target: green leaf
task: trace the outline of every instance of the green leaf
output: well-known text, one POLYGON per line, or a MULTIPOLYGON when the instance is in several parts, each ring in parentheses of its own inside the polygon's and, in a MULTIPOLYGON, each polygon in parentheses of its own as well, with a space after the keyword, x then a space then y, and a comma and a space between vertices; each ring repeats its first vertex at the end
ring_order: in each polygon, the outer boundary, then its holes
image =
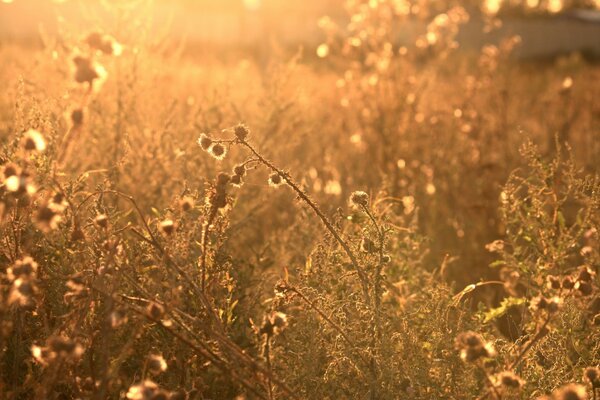
POLYGON ((485 318, 484 319, 484 323, 487 323, 496 319, 504 315, 512 307, 521 305, 527 302, 525 298, 506 297, 501 303, 499 307, 490 309, 484 314, 485 318))

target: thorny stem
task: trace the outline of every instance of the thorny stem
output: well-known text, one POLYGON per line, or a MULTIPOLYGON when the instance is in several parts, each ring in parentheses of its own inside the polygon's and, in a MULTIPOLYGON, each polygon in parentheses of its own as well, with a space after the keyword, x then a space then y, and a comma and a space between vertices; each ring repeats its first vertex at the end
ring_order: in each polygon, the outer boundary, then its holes
POLYGON ((209 216, 205 224, 203 232, 202 243, 201 269, 201 289, 203 293, 205 293, 206 287, 206 260, 207 252, 208 238, 210 227, 212 223, 218 212, 218 207, 212 206, 209 216))
MULTIPOLYGON (((163 323, 160 319, 156 319, 147 314, 144 310, 130 304, 124 302, 107 293, 103 290, 92 285, 91 289, 103 295, 103 296, 112 298, 116 303, 127 308, 137 314, 146 318, 155 323, 176 339, 200 355, 209 360, 219 369, 223 372, 229 375, 249 390, 259 398, 267 400, 267 398, 256 390, 245 378, 241 377, 214 353, 197 345, 187 338, 167 325, 163 323)), ((284 383, 279 380, 274 378, 271 373, 254 362, 253 366, 257 372, 261 372, 284 391, 290 398, 299 399, 297 395, 284 383)))
POLYGON ((320 209, 296 183, 292 179, 289 174, 278 168, 272 163, 259 154, 250 143, 243 139, 238 139, 238 142, 250 150, 257 159, 263 164, 275 172, 295 191, 299 198, 309 206, 320 219, 327 229, 341 246, 350 259, 353 266, 357 272, 362 288, 364 298, 366 303, 371 304, 368 286, 368 279, 361 267, 355 255, 346 242, 342 238, 333 225, 320 209))

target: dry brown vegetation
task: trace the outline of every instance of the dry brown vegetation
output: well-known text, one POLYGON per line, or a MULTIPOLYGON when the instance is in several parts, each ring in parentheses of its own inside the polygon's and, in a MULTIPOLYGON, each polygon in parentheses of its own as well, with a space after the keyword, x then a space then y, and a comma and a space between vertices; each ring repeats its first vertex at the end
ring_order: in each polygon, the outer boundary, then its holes
MULTIPOLYGON (((511 58, 520 38, 510 37, 477 53, 459 51, 454 38, 470 14, 457 2, 419 2, 420 9, 402 8, 403 1, 346 1, 344 22, 322 17, 323 45, 298 51, 275 46, 260 55, 236 48, 201 55, 157 34, 138 7, 110 8, 124 24, 94 26, 82 33, 64 21, 59 37, 43 36, 42 47, 2 41, 0 52, 0 397, 8 399, 291 399, 596 399, 600 389, 600 238, 600 86, 598 66, 576 54, 543 61, 511 58), (414 44, 403 46, 394 41, 397 24, 414 17, 429 22, 414 44)), ((498 23, 488 14, 489 28, 498 23)))

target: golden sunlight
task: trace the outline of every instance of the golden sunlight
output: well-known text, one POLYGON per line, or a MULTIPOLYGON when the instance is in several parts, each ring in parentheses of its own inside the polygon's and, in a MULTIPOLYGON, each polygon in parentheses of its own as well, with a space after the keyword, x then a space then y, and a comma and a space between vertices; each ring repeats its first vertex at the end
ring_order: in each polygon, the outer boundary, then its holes
POLYGON ((596 400, 600 396, 600 0, 0 0, 0 399, 257 400, 364 399, 596 400))

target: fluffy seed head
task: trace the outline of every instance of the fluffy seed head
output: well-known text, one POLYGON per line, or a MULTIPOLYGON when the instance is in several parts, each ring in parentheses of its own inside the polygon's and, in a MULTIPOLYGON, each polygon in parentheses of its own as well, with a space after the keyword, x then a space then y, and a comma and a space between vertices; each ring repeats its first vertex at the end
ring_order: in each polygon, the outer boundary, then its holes
POLYGON ((208 151, 211 146, 213 142, 213 141, 210 137, 203 133, 202 133, 197 142, 203 150, 208 151))
POLYGON ((282 184, 282 178, 280 174, 276 172, 273 172, 269 177, 268 181, 269 185, 273 187, 277 187, 282 184))
POLYGON ((238 124, 234 129, 235 136, 241 141, 245 140, 247 138, 249 134, 249 130, 246 126, 242 124, 238 124))
POLYGON ((589 367, 584 370, 583 378, 587 381, 595 388, 600 387, 600 369, 597 367, 589 367))
POLYGON ((27 151, 43 152, 46 148, 46 143, 41 133, 34 129, 30 129, 26 131, 23 137, 23 148, 27 151))
POLYGON ((368 207, 369 197, 367 193, 363 191, 355 191, 351 194, 350 198, 350 202, 353 206, 358 207, 368 207))
POLYGON ((572 383, 567 385, 560 388, 553 392, 553 398, 557 400, 588 400, 587 392, 584 386, 577 384, 572 383))
POLYGON ((222 160, 225 156, 227 151, 225 147, 221 144, 220 143, 216 143, 211 146, 209 150, 211 155, 218 160, 222 160))

